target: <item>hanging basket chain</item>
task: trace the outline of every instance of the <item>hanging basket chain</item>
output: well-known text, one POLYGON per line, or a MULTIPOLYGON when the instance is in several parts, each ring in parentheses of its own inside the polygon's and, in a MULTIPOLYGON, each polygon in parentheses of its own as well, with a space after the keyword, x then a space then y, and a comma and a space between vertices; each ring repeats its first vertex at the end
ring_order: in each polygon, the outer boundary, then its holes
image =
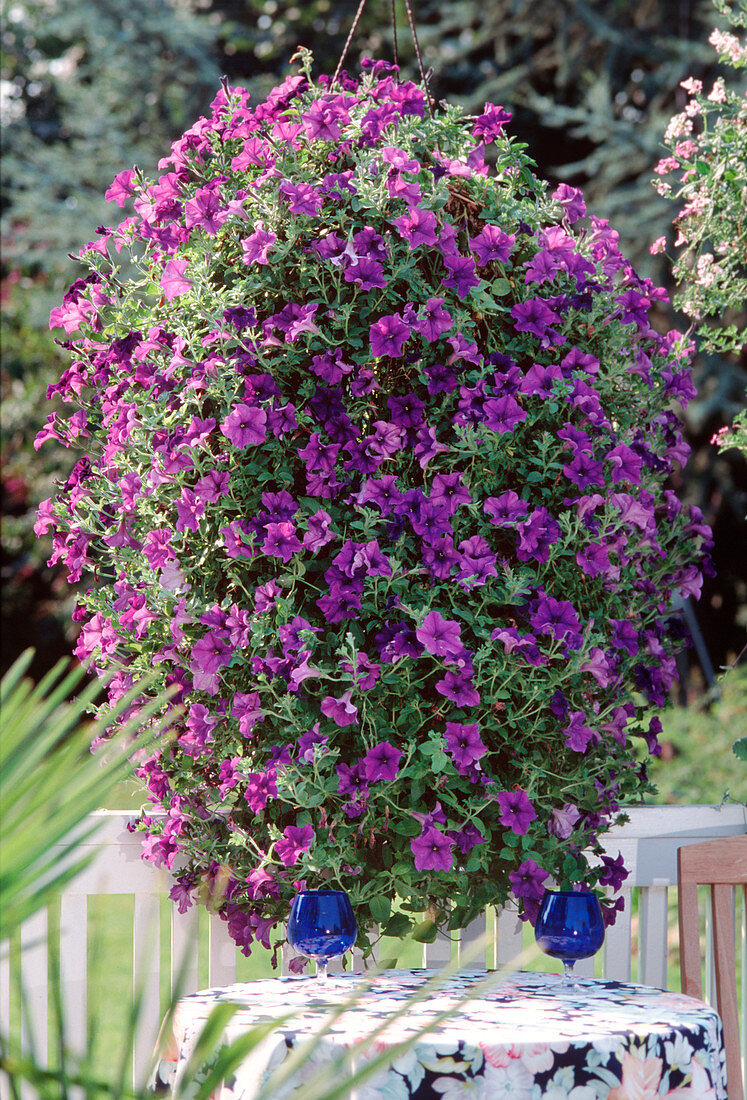
POLYGON ((365 6, 366 0, 360 0, 360 2, 347 38, 334 74, 332 80, 332 87, 336 84, 351 42, 356 30, 365 6))
POLYGON ((430 118, 434 117, 433 105, 428 86, 427 76, 424 69, 421 53, 417 36, 413 14, 410 0, 404 0, 409 23, 416 54, 422 83, 428 107, 430 118))
MULTIPOLYGON (((393 41, 393 61, 396 68, 399 69, 398 52, 397 27, 396 20, 396 12, 395 8, 396 0, 391 0, 391 12, 393 41)), ((398 70, 394 78, 399 79, 398 70)))
MULTIPOLYGON (((425 71, 416 31, 414 18, 410 0, 404 0, 406 10, 413 41, 423 87, 431 120, 434 116, 433 104, 428 86, 428 75, 425 71)), ((344 61, 362 15, 367 0, 360 0, 356 13, 332 79, 333 86, 337 83, 344 61)), ((393 41, 393 56, 394 64, 398 67, 398 48, 395 0, 391 0, 391 10, 393 41)))

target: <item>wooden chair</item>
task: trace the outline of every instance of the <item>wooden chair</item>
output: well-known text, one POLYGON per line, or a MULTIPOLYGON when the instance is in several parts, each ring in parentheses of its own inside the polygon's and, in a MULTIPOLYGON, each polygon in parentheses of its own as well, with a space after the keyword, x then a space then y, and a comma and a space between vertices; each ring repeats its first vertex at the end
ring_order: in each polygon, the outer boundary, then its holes
POLYGON ((713 939, 715 968, 716 1008, 722 1018, 726 1055, 729 1100, 743 1100, 743 1095, 736 979, 734 914, 734 886, 743 886, 747 905, 747 835, 728 837, 681 847, 678 851, 678 894, 681 984, 683 993, 702 1000, 699 922, 697 892, 698 885, 711 886, 713 922, 713 939))

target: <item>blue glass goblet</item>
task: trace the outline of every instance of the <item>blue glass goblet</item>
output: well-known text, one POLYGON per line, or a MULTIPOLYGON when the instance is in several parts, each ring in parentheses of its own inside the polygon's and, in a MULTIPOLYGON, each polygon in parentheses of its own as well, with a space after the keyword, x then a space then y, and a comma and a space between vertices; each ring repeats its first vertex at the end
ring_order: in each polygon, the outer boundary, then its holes
POLYGON ((348 894, 344 891, 328 890, 299 892, 292 901, 287 932, 289 944, 298 952, 314 960, 317 965, 317 975, 319 979, 328 980, 327 966, 330 958, 343 954, 352 947, 356 940, 357 930, 355 919, 348 894))
POLYGON ((545 953, 563 961, 566 988, 573 988, 573 966, 577 960, 593 956, 602 945, 604 938, 604 925, 600 903, 596 893, 571 891, 546 891, 541 903, 535 927, 535 937, 538 944, 545 953))

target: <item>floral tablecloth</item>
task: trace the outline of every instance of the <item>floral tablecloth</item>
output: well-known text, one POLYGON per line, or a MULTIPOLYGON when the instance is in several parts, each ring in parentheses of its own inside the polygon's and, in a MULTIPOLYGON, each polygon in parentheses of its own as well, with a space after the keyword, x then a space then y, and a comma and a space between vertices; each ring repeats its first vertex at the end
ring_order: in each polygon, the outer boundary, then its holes
POLYGON ((571 1100, 727 1100, 725 1063, 720 1019, 714 1010, 687 996, 632 984, 581 979, 577 989, 563 988, 559 976, 523 972, 497 980, 486 970, 466 970, 444 979, 427 970, 392 970, 370 980, 364 975, 338 975, 327 990, 313 978, 268 979, 195 993, 179 1002, 170 1040, 158 1070, 159 1080, 173 1086, 180 1080, 204 1022, 218 1001, 227 1001, 241 1006, 224 1030, 227 1043, 257 1023, 294 1014, 263 1040, 225 1081, 215 1100, 283 1099, 329 1064, 336 1082, 342 1072, 354 1072, 386 1050, 393 1057, 355 1090, 355 1100, 571 1100), (271 1078, 295 1047, 328 1027, 304 1063, 280 1085, 271 1078), (396 1017, 416 989, 428 996, 396 1017), (403 1053, 391 1048, 417 1034, 415 1044, 403 1053), (358 992, 357 1002, 335 1017, 335 1010, 358 992), (371 1033, 385 1023, 386 1027, 367 1043, 371 1033))

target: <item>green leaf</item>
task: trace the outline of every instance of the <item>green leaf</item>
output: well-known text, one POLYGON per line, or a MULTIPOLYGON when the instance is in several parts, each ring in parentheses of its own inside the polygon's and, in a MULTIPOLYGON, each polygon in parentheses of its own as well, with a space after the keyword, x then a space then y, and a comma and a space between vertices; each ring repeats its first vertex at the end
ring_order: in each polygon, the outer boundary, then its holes
POLYGON ((411 921, 403 912, 396 912, 390 917, 382 931, 383 935, 395 938, 400 938, 408 934, 413 925, 411 921))
POLYGON ((747 735, 737 740, 732 747, 732 750, 739 760, 747 762, 747 735))
POLYGON ((398 821, 390 821, 390 829, 399 835, 414 837, 420 835, 422 829, 420 823, 413 818, 409 817, 405 817, 398 821))
POLYGON ((369 907, 372 916, 378 923, 383 925, 389 920, 391 912, 391 903, 389 898, 379 895, 370 900, 369 907))
POLYGON ((412 933, 412 937, 416 942, 427 943, 435 942, 437 935, 437 926, 432 920, 426 919, 416 924, 412 933))

